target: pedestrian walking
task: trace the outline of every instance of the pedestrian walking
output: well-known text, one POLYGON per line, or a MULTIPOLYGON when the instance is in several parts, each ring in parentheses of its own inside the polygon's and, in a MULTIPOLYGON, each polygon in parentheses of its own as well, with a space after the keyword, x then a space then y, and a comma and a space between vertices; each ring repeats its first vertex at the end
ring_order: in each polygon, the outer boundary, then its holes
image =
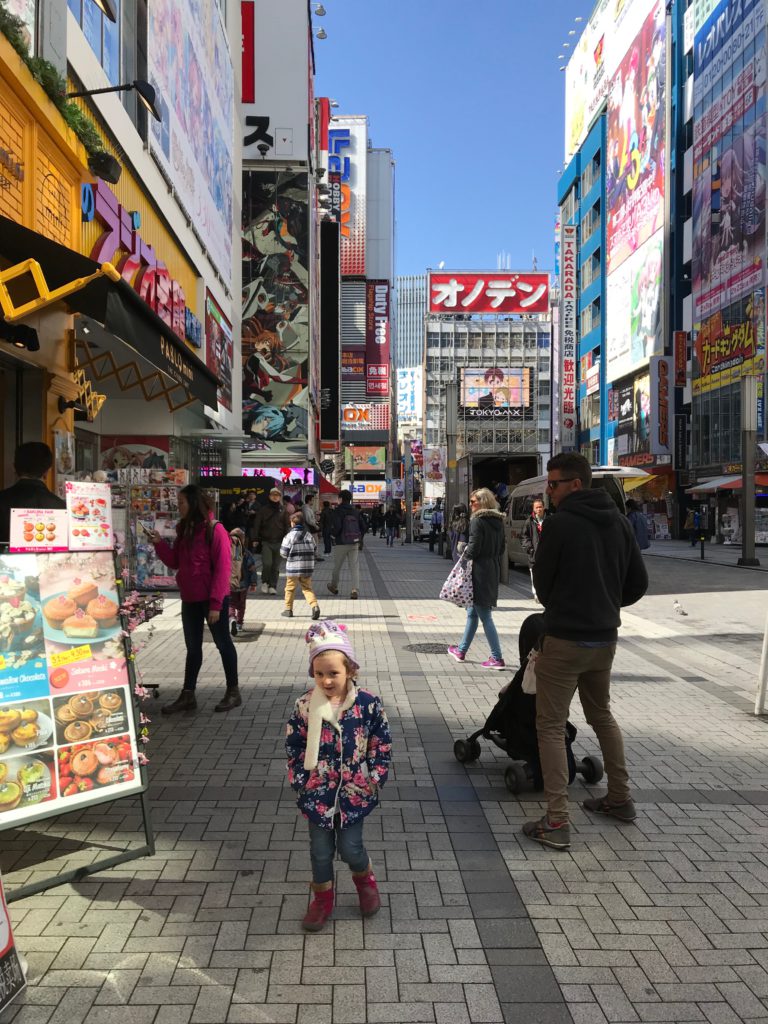
POLYGON ((500 560, 504 547, 504 517, 498 509, 498 504, 492 492, 486 488, 480 488, 470 495, 470 515, 469 540, 460 559, 472 562, 473 604, 468 607, 465 631, 459 645, 449 647, 448 652, 456 661, 464 662, 480 621, 490 648, 490 656, 481 667, 498 670, 505 668, 500 641, 492 615, 492 609, 497 605, 500 574, 500 560))
POLYGON ((364 820, 379 803, 379 792, 387 780, 391 756, 391 741, 387 719, 380 698, 356 685, 360 667, 346 630, 331 620, 326 620, 310 627, 306 638, 309 645, 309 675, 315 685, 298 699, 286 730, 288 781, 298 795, 297 806, 309 823, 309 833, 313 899, 301 923, 306 931, 319 931, 332 915, 334 904, 334 878, 333 863, 335 852, 350 867, 363 917, 374 915, 381 906, 377 885, 363 835, 364 820))
POLYGON ((253 550, 262 552, 262 574, 261 593, 277 594, 280 568, 280 548, 283 538, 290 529, 290 519, 288 511, 283 505, 280 490, 274 487, 269 493, 268 502, 257 510, 250 531, 251 546, 253 550))
POLYGON ((386 546, 394 546, 395 536, 399 526, 399 515, 393 506, 390 506, 384 517, 386 536, 386 546))
POLYGON ((181 599, 181 615, 186 651, 183 689, 175 700, 164 705, 160 711, 166 715, 195 710, 197 706, 195 692, 203 657, 203 634, 206 621, 221 658, 226 680, 226 693, 213 710, 224 713, 242 703, 239 687, 237 655, 228 627, 228 611, 231 580, 231 540, 223 525, 215 521, 209 496, 197 485, 189 485, 179 491, 178 502, 180 516, 173 545, 164 540, 156 530, 149 533, 157 555, 166 566, 175 570, 181 599))
POLYGON ((542 499, 535 499, 532 505, 531 514, 523 528, 521 539, 521 545, 528 558, 532 590, 532 595, 536 603, 540 603, 533 580, 533 568, 546 514, 544 503, 542 499))
POLYGON ((324 547, 324 555, 332 554, 333 513, 333 510, 329 501, 324 501, 318 524, 323 539, 324 547))
POLYGON ((231 563, 229 605, 230 631, 232 636, 236 636, 243 630, 248 590, 258 582, 258 575, 256 561, 251 551, 248 550, 245 534, 241 528, 236 527, 230 531, 231 547, 231 563))
POLYGON ((328 590, 334 595, 338 595, 340 575, 345 563, 349 562, 351 581, 351 599, 357 599, 359 595, 359 553, 362 548, 365 529, 359 510, 352 506, 352 493, 343 489, 340 493, 341 502, 335 511, 333 520, 334 560, 331 582, 327 584, 328 590))
POLYGON ((701 516, 699 511, 692 508, 688 510, 684 525, 684 529, 690 531, 690 536, 691 546, 695 547, 700 536, 701 522, 701 516))
POLYGON ((441 507, 438 506, 434 509, 430 523, 430 549, 431 551, 436 540, 442 531, 443 525, 443 512, 441 507))
POLYGON ((637 502, 633 499, 628 499, 626 503, 627 513, 627 518, 631 525, 640 550, 645 550, 650 547, 650 543, 647 519, 645 515, 641 510, 637 502))
POLYGON ((281 543, 280 554, 286 560, 285 607, 282 617, 293 617, 293 606, 297 585, 301 587, 302 592, 311 608, 311 618, 317 621, 320 617, 320 610, 317 598, 313 591, 311 578, 314 571, 316 555, 316 541, 308 529, 302 512, 296 512, 291 518, 291 529, 281 543))
POLYGON ((452 557, 455 562, 464 549, 468 540, 469 532, 469 516, 466 504, 460 503, 453 507, 449 528, 449 537, 451 544, 452 557))
POLYGON ((648 587, 648 575, 631 527, 606 490, 591 489, 592 471, 586 459, 578 453, 561 453, 547 462, 547 490, 557 514, 545 519, 533 569, 534 585, 544 607, 544 634, 536 664, 537 733, 547 810, 544 818, 524 824, 523 834, 547 847, 569 849, 568 769, 564 736, 571 701, 577 690, 588 723, 596 732, 608 778, 608 795, 583 801, 586 810, 611 816, 625 823, 635 820, 636 813, 629 786, 622 733, 610 710, 610 675, 616 647, 621 607, 638 602, 648 587))
MULTIPOLYGON (((314 492, 308 491, 301 509, 304 519, 305 526, 312 536, 317 547, 320 532, 319 523, 314 511, 313 502, 315 498, 314 492)), ((319 562, 326 560, 316 552, 315 560, 319 562)))
POLYGON ((17 447, 14 456, 14 468, 17 478, 14 484, 0 492, 0 543, 8 543, 10 538, 10 512, 12 508, 47 509, 66 509, 66 502, 49 490, 43 479, 53 466, 53 453, 47 444, 40 442, 27 442, 17 447))

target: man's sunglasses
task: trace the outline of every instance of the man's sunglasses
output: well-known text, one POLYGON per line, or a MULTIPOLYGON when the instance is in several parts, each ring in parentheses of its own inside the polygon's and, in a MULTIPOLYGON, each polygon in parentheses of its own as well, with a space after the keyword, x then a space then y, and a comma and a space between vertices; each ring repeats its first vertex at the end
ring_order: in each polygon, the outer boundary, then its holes
POLYGON ((566 482, 570 482, 576 479, 578 479, 574 477, 569 478, 564 478, 556 480, 547 480, 547 487, 554 490, 561 484, 566 482))

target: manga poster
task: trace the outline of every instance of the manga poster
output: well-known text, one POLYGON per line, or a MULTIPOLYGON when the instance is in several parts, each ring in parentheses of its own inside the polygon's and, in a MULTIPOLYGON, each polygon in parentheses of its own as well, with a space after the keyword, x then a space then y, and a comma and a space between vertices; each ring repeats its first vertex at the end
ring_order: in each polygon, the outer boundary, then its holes
POLYGON ((283 456, 306 456, 308 443, 309 304, 309 243, 308 178, 306 173, 260 169, 244 171, 243 216, 243 303, 242 320, 243 432, 253 438, 259 450, 283 456))

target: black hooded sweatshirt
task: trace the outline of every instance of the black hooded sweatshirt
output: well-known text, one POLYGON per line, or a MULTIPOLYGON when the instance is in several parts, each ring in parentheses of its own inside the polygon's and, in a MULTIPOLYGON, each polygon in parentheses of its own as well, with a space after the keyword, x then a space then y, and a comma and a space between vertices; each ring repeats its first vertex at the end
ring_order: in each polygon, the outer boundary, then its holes
POLYGON ((621 623, 620 608, 637 602, 647 590, 649 578, 631 526, 605 490, 575 490, 563 500, 555 514, 545 519, 533 569, 533 580, 537 595, 544 606, 545 634, 572 641, 594 642, 615 640, 621 623))

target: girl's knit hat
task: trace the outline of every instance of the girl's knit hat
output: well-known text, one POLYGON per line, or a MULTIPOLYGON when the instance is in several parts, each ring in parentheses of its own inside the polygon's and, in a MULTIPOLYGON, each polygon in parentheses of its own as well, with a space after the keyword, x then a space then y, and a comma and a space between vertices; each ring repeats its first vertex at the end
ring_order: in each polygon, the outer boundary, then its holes
POLYGON ((357 661, 354 650, 346 630, 346 626, 336 623, 332 620, 324 620, 310 626, 305 638, 309 646, 309 676, 313 677, 313 660, 317 655, 330 651, 338 651, 347 656, 355 671, 360 667, 357 661))

